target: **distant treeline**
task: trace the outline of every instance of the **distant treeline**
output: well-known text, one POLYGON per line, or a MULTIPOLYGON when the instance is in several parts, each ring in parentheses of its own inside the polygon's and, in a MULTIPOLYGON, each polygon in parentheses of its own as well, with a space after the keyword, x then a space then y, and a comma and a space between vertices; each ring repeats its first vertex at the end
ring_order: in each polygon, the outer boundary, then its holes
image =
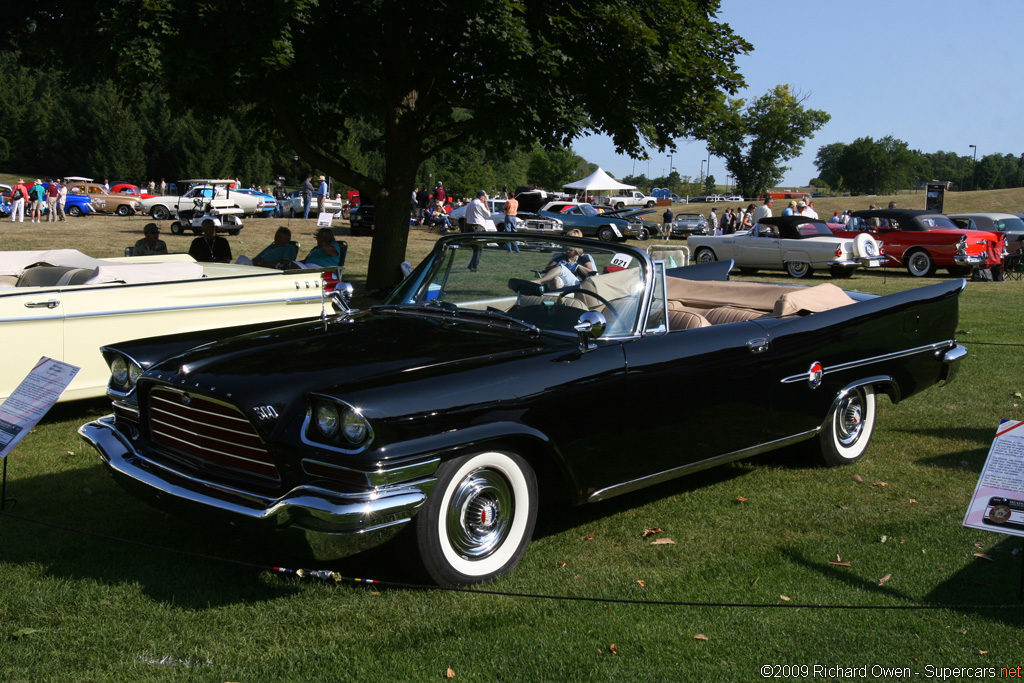
POLYGON ((906 142, 888 136, 877 140, 868 137, 860 138, 851 143, 833 143, 819 148, 815 162, 820 175, 810 183, 836 191, 849 191, 855 193, 889 194, 901 189, 911 188, 922 182, 935 181, 949 182, 955 190, 983 190, 1011 188, 1024 186, 1024 156, 1011 153, 988 153, 975 161, 974 151, 966 155, 943 151, 927 153, 917 150, 910 150, 906 142))

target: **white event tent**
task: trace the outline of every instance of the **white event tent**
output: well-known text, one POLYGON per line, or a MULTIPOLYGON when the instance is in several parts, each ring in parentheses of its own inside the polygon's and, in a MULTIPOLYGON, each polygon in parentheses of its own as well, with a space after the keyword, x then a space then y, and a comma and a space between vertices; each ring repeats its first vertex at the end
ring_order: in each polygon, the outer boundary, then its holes
POLYGON ((615 180, 599 167, 598 169, 588 176, 575 182, 563 185, 563 189, 582 192, 620 190, 627 190, 636 189, 636 186, 621 183, 615 180))

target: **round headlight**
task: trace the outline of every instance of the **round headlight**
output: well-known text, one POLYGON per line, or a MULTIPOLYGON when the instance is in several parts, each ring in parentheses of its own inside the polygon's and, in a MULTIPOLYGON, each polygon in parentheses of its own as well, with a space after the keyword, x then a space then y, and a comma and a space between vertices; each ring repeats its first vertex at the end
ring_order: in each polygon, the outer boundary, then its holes
POLYGON ((338 431, 340 418, 336 404, 326 401, 319 401, 314 408, 314 415, 316 427, 323 436, 331 438, 335 436, 338 431))
POLYGON ((123 357, 119 356, 109 363, 113 381, 116 383, 123 386, 127 385, 129 376, 127 362, 123 357))
POLYGON ((368 432, 368 425, 366 421, 362 416, 352 410, 346 412, 342 420, 342 433, 345 439, 353 444, 357 444, 361 443, 366 439, 368 432))
POLYGON ((134 386, 137 382, 143 371, 141 367, 137 363, 131 362, 128 368, 128 378, 130 386, 134 386))

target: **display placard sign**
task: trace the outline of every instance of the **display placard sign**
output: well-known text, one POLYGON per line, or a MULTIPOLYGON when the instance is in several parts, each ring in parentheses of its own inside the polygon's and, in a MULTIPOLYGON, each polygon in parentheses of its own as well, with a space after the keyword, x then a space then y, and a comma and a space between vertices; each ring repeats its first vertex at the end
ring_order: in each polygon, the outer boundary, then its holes
POLYGON ((317 223, 317 227, 326 227, 330 228, 334 217, 333 213, 324 211, 318 214, 317 223))
POLYGON ((962 526, 1024 537, 1024 421, 1003 420, 998 428, 962 526))
POLYGON ((5 458, 14 447, 39 421, 55 403, 80 370, 78 367, 43 356, 28 375, 0 407, 0 458, 5 458))

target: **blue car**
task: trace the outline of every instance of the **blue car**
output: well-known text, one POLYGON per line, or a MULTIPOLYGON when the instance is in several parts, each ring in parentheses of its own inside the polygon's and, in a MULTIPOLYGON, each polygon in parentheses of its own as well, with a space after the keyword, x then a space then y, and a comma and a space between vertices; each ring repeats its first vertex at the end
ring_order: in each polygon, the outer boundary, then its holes
POLYGON ((96 212, 91 203, 91 199, 88 195, 75 193, 68 193, 66 196, 64 212, 69 216, 76 217, 92 214, 96 212))
POLYGON ((270 218, 275 215, 277 207, 277 201, 272 195, 249 188, 243 188, 239 189, 232 189, 231 192, 249 195, 263 199, 263 207, 254 217, 270 218))

